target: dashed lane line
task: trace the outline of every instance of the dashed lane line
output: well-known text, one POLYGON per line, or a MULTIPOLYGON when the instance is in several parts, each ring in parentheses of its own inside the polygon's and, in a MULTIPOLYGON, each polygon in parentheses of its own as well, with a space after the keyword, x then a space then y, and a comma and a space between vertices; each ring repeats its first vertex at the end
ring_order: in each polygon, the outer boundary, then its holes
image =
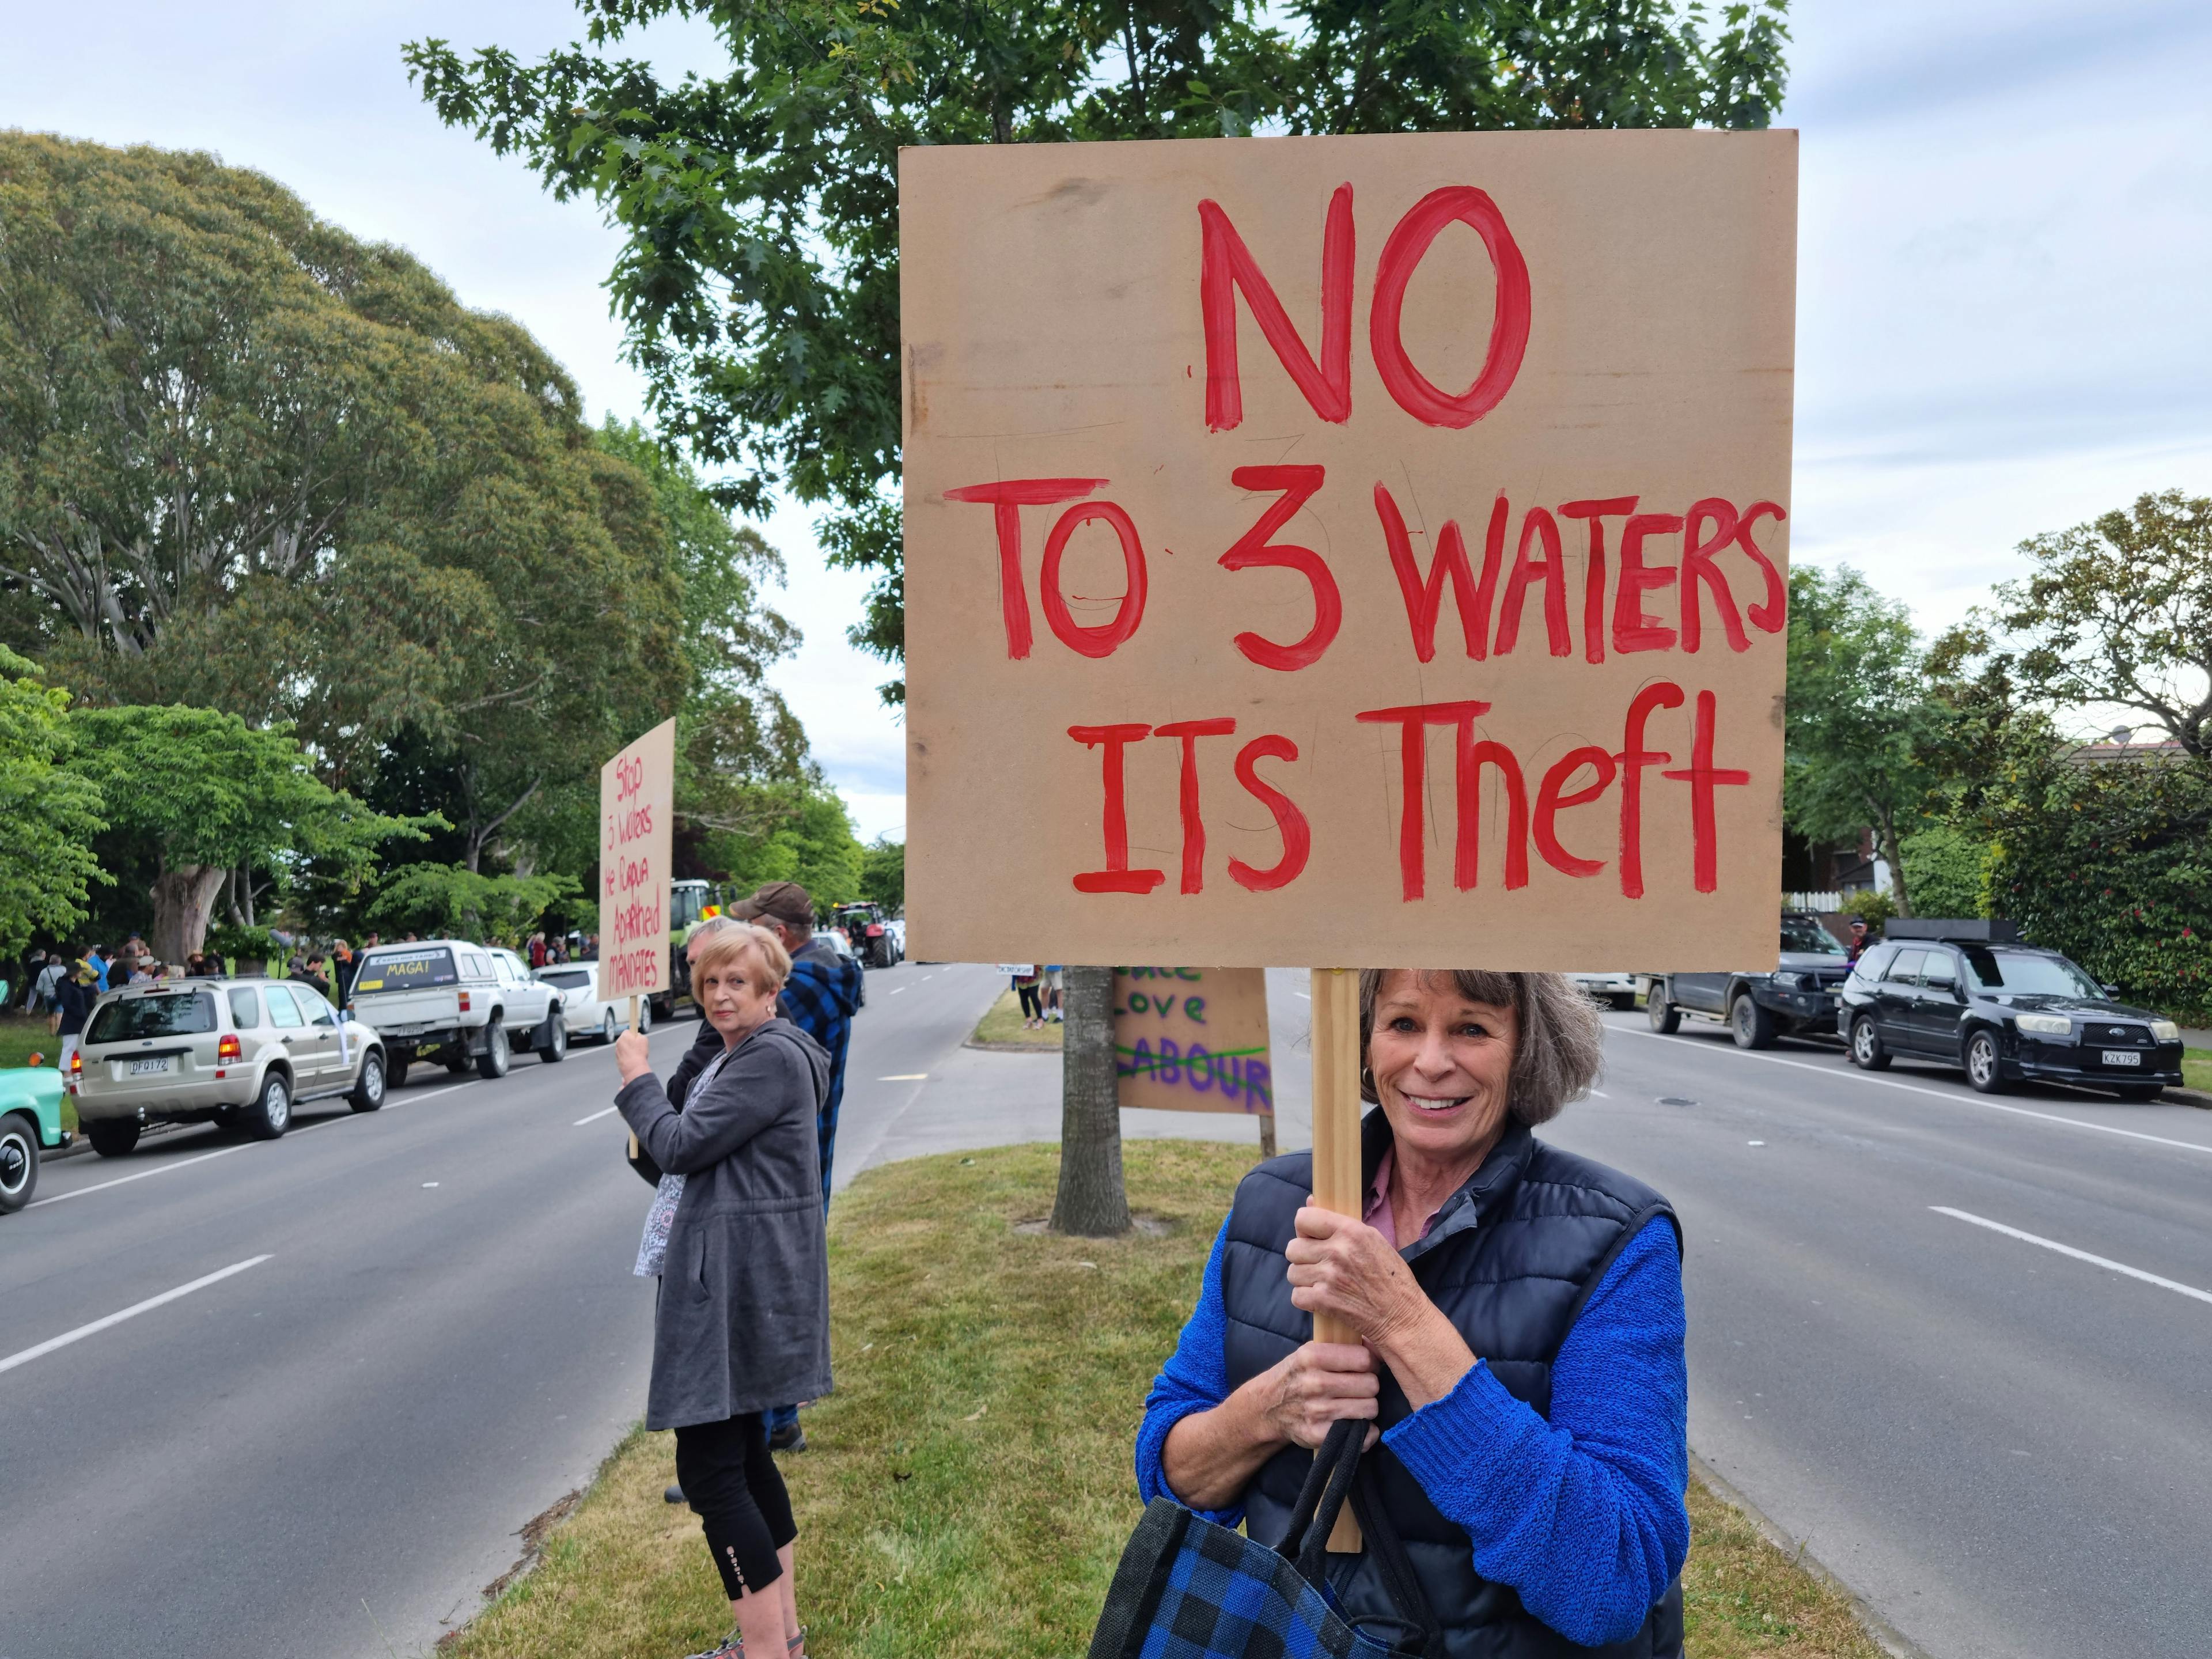
POLYGON ((583 1127, 604 1118, 617 1110, 617 1107, 611 1105, 574 1121, 573 1127, 583 1127))
POLYGON ((229 1266, 1 1359, 0 1372, 4 1372, 239 1273, 272 1258, 266 1253, 229 1266))
MULTIPOLYGON (((2212 1156, 2212 1145, 2170 1138, 2059 1115, 1918 1085, 1777 1056, 1729 1048, 1726 1051, 1740 1060, 1760 1061, 1813 1072, 1826 1077, 1921 1094, 1960 1106, 1979 1108, 2212 1156)), ((1656 1033, 1622 1025, 1607 1024, 1607 1030, 1665 1042, 1678 1041, 1656 1033)), ((1711 1053, 1723 1053, 1717 1045, 1710 1045, 1711 1053)))
POLYGON ((2177 1282, 2118 1261, 2104 1257, 1971 1213, 1946 1206, 1929 1206, 1934 1212, 2114 1273, 2212 1304, 2212 1292, 2177 1282))

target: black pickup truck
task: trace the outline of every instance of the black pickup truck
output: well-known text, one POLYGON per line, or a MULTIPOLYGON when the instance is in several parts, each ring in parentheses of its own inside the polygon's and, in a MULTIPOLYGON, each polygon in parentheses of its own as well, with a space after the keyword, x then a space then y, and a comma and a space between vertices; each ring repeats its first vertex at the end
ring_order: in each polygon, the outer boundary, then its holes
POLYGON ((1835 1036, 1838 994, 1851 967, 1843 947, 1810 912, 1784 911, 1780 917, 1779 963, 1773 972, 1680 973, 1650 976, 1645 994, 1650 1029, 1662 1033, 1676 1032, 1685 1014, 1726 1022, 1738 1047, 1764 1049, 1781 1036, 1835 1036))

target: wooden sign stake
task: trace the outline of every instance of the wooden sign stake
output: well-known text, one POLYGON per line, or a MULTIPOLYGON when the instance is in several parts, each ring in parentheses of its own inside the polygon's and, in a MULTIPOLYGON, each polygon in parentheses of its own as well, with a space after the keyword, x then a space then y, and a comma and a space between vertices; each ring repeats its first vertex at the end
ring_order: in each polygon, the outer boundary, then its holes
MULTIPOLYGON (((1318 1207, 1358 1218, 1364 1208, 1360 1136, 1358 975, 1355 969, 1318 969, 1310 970, 1314 1198, 1318 1207)), ((1364 1547, 1358 1525, 1348 1504, 1340 1513, 1328 1545, 1336 1553, 1357 1553, 1364 1547)), ((1315 1339, 1334 1343, 1357 1343, 1361 1340, 1351 1324, 1335 1316, 1316 1316, 1315 1339)))
MULTIPOLYGON (((629 1029, 633 1031, 636 1030, 639 1015, 640 996, 636 994, 631 994, 629 998, 629 1029)), ((629 1137, 629 1156, 635 1159, 640 1153, 640 1144, 634 1132, 629 1137)))

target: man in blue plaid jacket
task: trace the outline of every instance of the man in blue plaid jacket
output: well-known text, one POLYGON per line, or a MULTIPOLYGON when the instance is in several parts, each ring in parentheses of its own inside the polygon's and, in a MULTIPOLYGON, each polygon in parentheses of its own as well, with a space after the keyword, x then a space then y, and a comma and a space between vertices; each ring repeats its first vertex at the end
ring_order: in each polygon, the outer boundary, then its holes
MULTIPOLYGON (((756 923, 775 933, 791 956, 792 968, 779 1000, 779 1011, 818 1042, 830 1055, 830 1071, 817 1125, 822 1191, 825 1212, 830 1199, 834 1144, 842 1101, 852 1020, 862 996, 862 968, 814 933, 814 907, 806 889, 793 881, 775 881, 760 887, 748 898, 728 907, 731 920, 756 923)), ((681 1108, 681 1093, 699 1067, 723 1048, 723 1038, 710 1026, 702 1024, 700 1039, 668 1084, 669 1097, 681 1108)), ((772 1450, 803 1451, 805 1443, 793 1404, 765 1413, 772 1450)))

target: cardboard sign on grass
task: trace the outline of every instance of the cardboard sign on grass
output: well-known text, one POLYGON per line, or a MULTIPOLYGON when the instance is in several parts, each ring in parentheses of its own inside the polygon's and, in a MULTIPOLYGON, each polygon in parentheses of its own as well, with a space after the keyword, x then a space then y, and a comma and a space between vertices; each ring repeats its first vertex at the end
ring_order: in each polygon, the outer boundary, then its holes
POLYGON ((1209 969, 1141 966, 1115 969, 1114 988, 1114 1040, 1120 1106, 1272 1115, 1274 1104, 1264 969, 1249 968, 1209 969))
POLYGON ((668 917, 671 876, 675 723, 672 719, 646 733, 602 767, 600 798, 601 837, 599 892, 599 997, 607 1000, 662 992, 669 987, 671 952, 668 917))
POLYGON ((901 161, 910 905, 916 955, 975 961, 1040 947, 1065 961, 1689 969, 1771 965, 1777 945, 1795 261, 1795 134, 1650 131, 1406 136, 908 149, 901 161))

